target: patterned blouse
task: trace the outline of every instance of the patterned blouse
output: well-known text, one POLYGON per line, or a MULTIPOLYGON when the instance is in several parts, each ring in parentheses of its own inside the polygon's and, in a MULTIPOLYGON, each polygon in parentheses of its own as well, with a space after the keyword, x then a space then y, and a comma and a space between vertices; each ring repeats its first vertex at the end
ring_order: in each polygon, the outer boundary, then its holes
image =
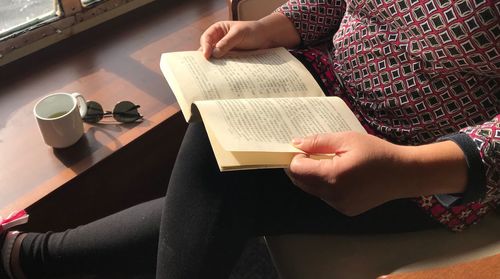
POLYGON ((291 20, 300 34, 304 48, 297 51, 306 59, 323 82, 327 94, 340 96, 347 102, 369 132, 397 144, 416 145, 429 143, 444 139, 454 140, 464 150, 469 169, 467 190, 460 201, 447 206, 436 196, 426 196, 415 199, 420 207, 441 223, 455 231, 460 231, 500 205, 500 5, 500 1, 490 0, 400 0, 396 1, 376 0, 290 0, 275 11, 283 14, 291 20), (317 43, 326 41, 329 48, 319 47, 317 43))

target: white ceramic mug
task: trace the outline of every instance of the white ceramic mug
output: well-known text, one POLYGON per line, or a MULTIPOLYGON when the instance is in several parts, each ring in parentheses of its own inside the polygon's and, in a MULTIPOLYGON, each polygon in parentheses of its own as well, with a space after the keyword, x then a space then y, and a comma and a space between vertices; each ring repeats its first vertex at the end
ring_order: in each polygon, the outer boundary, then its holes
POLYGON ((87 111, 86 101, 82 95, 78 93, 55 93, 46 96, 37 102, 34 108, 34 113, 42 136, 46 144, 55 148, 63 148, 71 146, 79 140, 84 133, 82 117, 83 118, 87 111))

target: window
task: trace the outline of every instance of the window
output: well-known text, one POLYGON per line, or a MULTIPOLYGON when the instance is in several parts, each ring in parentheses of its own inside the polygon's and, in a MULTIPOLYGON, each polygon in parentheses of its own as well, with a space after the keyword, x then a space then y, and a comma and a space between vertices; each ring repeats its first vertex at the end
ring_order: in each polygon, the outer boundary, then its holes
POLYGON ((91 5, 97 2, 102 1, 100 0, 82 0, 82 4, 85 6, 91 5))
POLYGON ((0 0, 0 66, 8 63, 80 32, 156 0, 0 0))
POLYGON ((56 4, 54 0, 0 0, 0 37, 4 36, 27 27, 32 26, 57 17, 56 12, 56 4))

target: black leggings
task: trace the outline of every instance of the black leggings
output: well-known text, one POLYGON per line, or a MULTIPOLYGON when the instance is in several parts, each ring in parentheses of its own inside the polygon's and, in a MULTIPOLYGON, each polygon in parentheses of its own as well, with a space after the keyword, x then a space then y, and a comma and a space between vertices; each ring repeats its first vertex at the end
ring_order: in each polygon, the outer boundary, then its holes
POLYGON ((57 233, 29 233, 22 243, 21 264, 29 278, 50 278, 62 274, 88 273, 108 274, 118 270, 130 274, 156 274, 156 278, 227 278, 243 249, 248 238, 255 236, 295 233, 374 233, 411 231, 436 227, 437 223, 428 217, 409 200, 396 200, 385 204, 356 217, 348 217, 339 213, 318 199, 304 192, 292 184, 282 169, 247 171, 219 172, 202 123, 196 123, 189 126, 179 153, 168 187, 166 197, 141 204, 83 226, 57 233))

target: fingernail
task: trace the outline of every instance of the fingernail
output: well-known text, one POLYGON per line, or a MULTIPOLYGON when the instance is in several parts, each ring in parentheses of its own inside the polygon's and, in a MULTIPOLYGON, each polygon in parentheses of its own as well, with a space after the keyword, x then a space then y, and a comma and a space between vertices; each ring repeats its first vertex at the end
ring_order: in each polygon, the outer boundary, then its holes
POLYGON ((292 139, 292 144, 295 145, 301 145, 303 141, 303 139, 301 138, 296 138, 292 139))
POLYGON ((217 48, 215 48, 212 50, 212 54, 213 56, 218 58, 219 57, 220 57, 221 52, 219 48, 215 47, 217 48))

